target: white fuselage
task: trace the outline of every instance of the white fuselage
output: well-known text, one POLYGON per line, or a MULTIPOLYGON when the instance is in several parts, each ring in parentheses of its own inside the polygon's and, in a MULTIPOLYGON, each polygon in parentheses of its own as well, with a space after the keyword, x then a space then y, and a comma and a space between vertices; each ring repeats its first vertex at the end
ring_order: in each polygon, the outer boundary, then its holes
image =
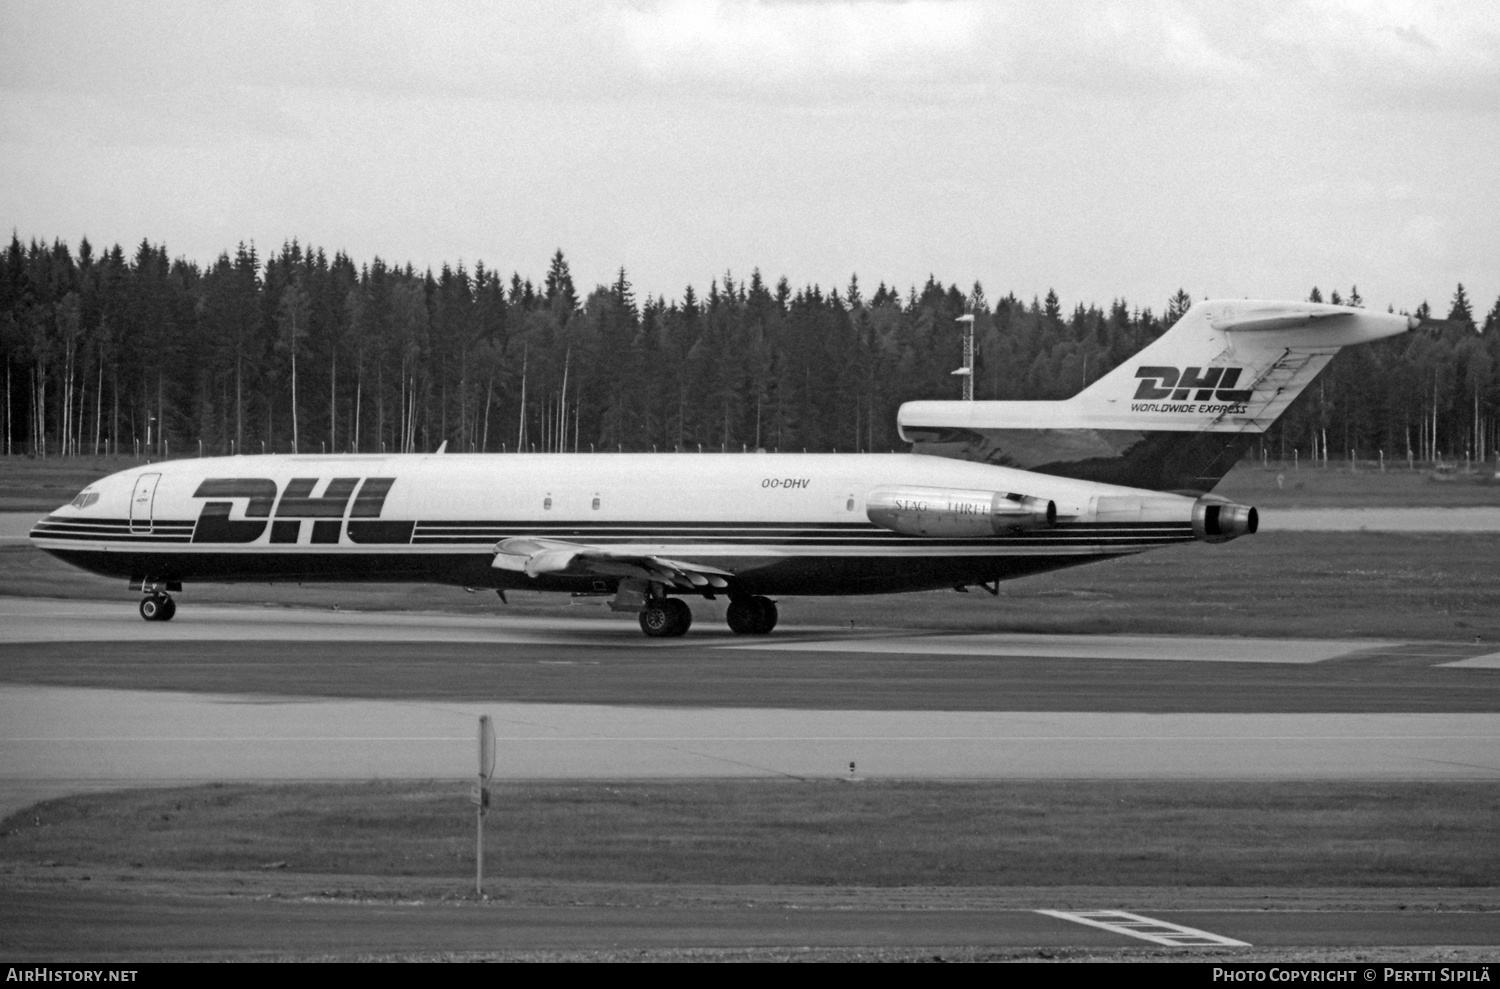
POLYGON ((474 586, 601 590, 598 579, 563 573, 539 578, 491 566, 497 542, 520 536, 554 539, 625 553, 654 554, 720 568, 753 593, 855 593, 985 582, 1192 539, 1193 499, 974 463, 906 454, 595 454, 251 456, 147 463, 96 482, 75 503, 57 510, 32 531, 35 545, 88 569, 135 580, 422 580, 474 586), (1044 529, 975 538, 919 538, 875 525, 865 513, 869 492, 894 487, 1004 492, 1055 502, 1058 521, 1044 529))

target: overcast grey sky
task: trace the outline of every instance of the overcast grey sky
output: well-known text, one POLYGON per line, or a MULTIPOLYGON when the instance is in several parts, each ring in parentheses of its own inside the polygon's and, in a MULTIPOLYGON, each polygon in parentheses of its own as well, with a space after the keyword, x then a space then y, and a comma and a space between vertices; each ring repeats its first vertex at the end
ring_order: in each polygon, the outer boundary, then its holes
POLYGON ((1159 310, 1179 285, 1195 296, 1303 297, 1310 286, 1359 290, 1370 305, 1445 305, 1462 280, 1482 315, 1500 292, 1500 14, 1493 1, 1291 0, 1284 2, 764 2, 249 3, 0 2, 0 221, 22 236, 132 246, 143 237, 204 263, 244 239, 268 251, 292 237, 366 261, 485 264, 537 278, 560 245, 584 291, 625 265, 638 292, 678 297, 689 281, 701 291, 726 269, 842 288, 856 271, 864 285, 983 281, 989 295, 1058 292, 1066 304, 1124 299, 1159 310))

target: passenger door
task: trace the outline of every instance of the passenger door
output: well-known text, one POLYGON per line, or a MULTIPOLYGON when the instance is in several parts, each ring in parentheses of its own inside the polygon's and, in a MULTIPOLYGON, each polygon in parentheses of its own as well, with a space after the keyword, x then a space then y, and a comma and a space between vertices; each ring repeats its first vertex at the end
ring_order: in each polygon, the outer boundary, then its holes
POLYGON ((132 533, 150 531, 152 524, 152 516, 155 492, 161 475, 157 473, 141 474, 136 481, 130 504, 130 529, 132 533))

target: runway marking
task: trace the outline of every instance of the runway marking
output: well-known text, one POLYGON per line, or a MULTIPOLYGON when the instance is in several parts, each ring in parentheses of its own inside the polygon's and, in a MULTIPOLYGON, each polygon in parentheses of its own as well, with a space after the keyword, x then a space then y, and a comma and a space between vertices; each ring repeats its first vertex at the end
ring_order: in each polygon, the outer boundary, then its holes
POLYGON ((1073 912, 1038 909, 1037 913, 1098 928, 1163 945, 1178 947, 1238 946, 1249 947, 1249 943, 1181 925, 1156 920, 1124 911, 1083 911, 1073 912))

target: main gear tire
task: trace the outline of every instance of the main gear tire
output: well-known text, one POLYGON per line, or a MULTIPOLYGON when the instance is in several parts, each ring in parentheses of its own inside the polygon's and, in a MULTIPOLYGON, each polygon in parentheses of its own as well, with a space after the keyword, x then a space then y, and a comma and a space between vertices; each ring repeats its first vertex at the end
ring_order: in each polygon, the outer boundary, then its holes
POLYGON ((648 637, 661 638, 683 636, 692 624, 692 612, 688 605, 679 598, 668 598, 663 600, 651 602, 639 615, 639 623, 642 630, 648 637))
POLYGON ((732 600, 727 610, 726 621, 731 631, 739 635, 761 635, 769 633, 777 624, 778 616, 776 604, 764 595, 732 600))
POLYGON ((768 634, 776 627, 779 617, 776 603, 770 599, 762 596, 756 596, 752 601, 756 609, 756 623, 752 633, 761 635, 768 634))
POLYGON ((658 638, 670 635, 671 617, 665 606, 666 601, 649 603, 639 614, 639 623, 642 631, 649 637, 658 638))
POLYGON ((691 626, 693 618, 692 612, 687 603, 679 598, 671 598, 666 601, 666 606, 672 615, 672 630, 669 634, 674 637, 685 635, 691 626))
POLYGON ((741 598, 731 600, 726 613, 726 621, 729 628, 734 634, 741 635, 755 634, 759 625, 760 609, 756 606, 754 598, 741 598))

